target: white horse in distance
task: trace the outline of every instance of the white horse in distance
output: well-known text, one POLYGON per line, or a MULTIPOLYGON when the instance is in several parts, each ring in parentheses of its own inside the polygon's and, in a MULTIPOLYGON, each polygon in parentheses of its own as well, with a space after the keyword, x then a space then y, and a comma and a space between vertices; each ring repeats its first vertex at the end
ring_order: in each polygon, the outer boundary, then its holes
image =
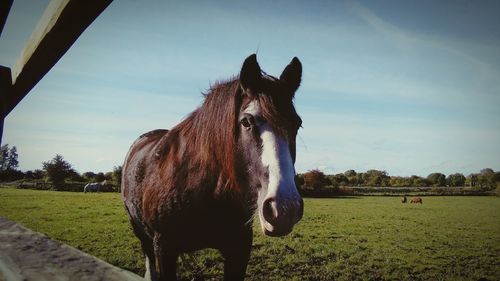
POLYGON ((84 188, 84 193, 91 192, 96 192, 103 191, 103 185, 100 183, 88 183, 84 188))

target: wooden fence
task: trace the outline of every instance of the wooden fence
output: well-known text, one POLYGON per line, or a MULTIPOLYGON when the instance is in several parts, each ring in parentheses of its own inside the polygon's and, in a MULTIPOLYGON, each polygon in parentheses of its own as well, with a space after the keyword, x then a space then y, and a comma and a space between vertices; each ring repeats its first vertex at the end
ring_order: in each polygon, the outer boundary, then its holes
MULTIPOLYGON (((47 7, 43 15, 28 41, 25 45, 17 61, 12 67, 0 66, 0 144, 2 141, 4 119, 70 48, 82 33, 108 6, 113 0, 52 0, 47 7)), ((0 36, 7 19, 13 0, 0 0, 0 36)))

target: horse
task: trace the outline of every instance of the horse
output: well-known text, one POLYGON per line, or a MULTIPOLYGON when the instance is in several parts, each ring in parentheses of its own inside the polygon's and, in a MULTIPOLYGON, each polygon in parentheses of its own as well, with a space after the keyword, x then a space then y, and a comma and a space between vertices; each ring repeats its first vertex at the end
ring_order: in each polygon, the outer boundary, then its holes
POLYGON ((264 235, 275 237, 287 235, 302 218, 304 205, 295 183, 296 136, 302 122, 294 107, 293 99, 301 81, 302 64, 295 56, 278 78, 267 74, 260 69, 255 53, 246 58, 237 77, 215 83, 204 95, 204 103, 171 130, 154 130, 140 136, 132 145, 124 161, 122 179, 122 197, 133 231, 140 241, 146 262, 145 278, 149 280, 176 280, 176 262, 180 254, 207 248, 217 249, 224 259, 224 280, 244 280, 253 238, 252 228, 254 213, 258 214, 261 230, 264 235))
POLYGON ((103 190, 103 185, 102 185, 99 183, 89 183, 84 186, 84 193, 91 192, 98 192, 103 190))
POLYGON ((418 203, 422 204, 423 202, 421 197, 415 197, 411 199, 410 203, 418 203))
POLYGON ((404 203, 402 204, 407 203, 407 197, 405 196, 401 199, 401 203, 404 203))

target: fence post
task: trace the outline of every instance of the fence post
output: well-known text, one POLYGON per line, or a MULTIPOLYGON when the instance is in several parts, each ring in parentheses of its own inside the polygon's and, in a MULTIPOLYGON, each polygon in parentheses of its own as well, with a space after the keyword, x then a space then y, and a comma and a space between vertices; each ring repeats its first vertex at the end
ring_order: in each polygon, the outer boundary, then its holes
POLYGON ((11 93, 12 87, 12 81, 10 68, 2 66, 0 66, 0 146, 2 143, 3 132, 4 124, 4 120, 7 114, 7 107, 6 103, 7 99, 7 95, 13 94, 11 93))
POLYGON ((14 0, 1 0, 0 3, 0 36, 1 34, 4 26, 11 8, 13 1, 14 0))

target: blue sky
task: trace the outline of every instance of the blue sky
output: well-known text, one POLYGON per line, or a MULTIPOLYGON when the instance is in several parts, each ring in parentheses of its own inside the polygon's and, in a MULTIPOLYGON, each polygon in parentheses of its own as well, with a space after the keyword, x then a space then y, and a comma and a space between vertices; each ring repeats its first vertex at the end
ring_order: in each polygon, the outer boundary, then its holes
MULTIPOLYGON (((84 33, 67 53, 6 119, 3 144, 17 145, 21 170, 41 168, 41 163, 60 153, 79 171, 110 171, 113 166, 121 165, 131 143, 142 133, 155 128, 171 128, 202 103, 202 94, 213 82, 238 74, 244 58, 257 51, 261 67, 268 73, 277 76, 295 55, 303 62, 303 83, 296 96, 296 107, 304 122, 297 144, 297 172, 318 168, 327 173, 337 173, 352 169, 360 172, 370 169, 386 170, 391 175, 427 175, 432 172, 468 174, 487 167, 500 171, 500 22, 498 1, 365 1, 190 1, 122 1, 113 2, 84 33)), ((12 66, 49 1, 15 1, 0 40, 0 65, 12 66)))

